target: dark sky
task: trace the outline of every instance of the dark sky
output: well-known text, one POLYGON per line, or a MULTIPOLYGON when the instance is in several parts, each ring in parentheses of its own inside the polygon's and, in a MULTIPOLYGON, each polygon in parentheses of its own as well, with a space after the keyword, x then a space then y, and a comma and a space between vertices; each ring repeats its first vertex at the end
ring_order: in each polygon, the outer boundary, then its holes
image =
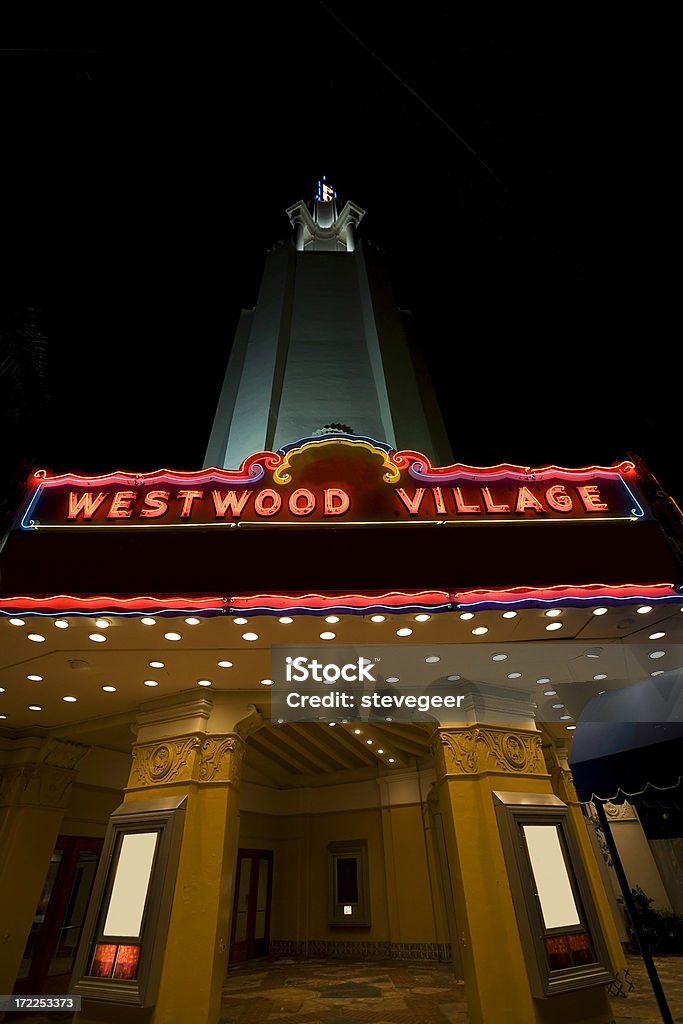
POLYGON ((564 21, 465 25, 458 4, 329 4, 363 43, 344 30, 321 3, 252 5, 221 24, 127 27, 82 21, 74 33, 35 32, 0 57, 3 106, 2 328, 14 354, 27 310, 35 307, 46 343, 46 370, 38 383, 26 358, 10 377, 20 402, 3 402, 4 475, 29 464, 84 471, 200 468, 239 310, 254 305, 265 250, 289 232, 284 207, 312 195, 316 177, 325 172, 341 194, 367 209, 362 234, 387 250, 401 306, 412 309, 459 461, 474 463, 612 462, 632 449, 643 455, 670 491, 683 489, 678 457, 679 324, 670 325, 668 244, 673 206, 665 168, 674 122, 666 117, 664 27, 625 22, 613 7, 600 24, 593 9, 565 8, 564 21), (431 112, 390 74, 386 64, 424 100, 431 112), (453 133, 462 136, 493 173, 468 151, 453 133))

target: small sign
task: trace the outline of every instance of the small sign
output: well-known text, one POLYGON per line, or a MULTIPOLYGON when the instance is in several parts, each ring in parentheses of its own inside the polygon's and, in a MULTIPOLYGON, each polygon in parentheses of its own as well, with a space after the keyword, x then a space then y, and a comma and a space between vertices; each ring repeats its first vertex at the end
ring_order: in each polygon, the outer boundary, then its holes
POLYGON ((352 909, 352 905, 344 905, 343 910, 344 915, 352 915, 353 911, 352 909))

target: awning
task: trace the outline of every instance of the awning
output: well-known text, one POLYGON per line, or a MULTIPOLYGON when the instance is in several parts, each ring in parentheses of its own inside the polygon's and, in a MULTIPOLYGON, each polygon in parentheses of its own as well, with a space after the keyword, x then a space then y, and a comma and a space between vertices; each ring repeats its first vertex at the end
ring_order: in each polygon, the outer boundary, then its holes
POLYGON ((594 698, 586 705, 577 724, 569 761, 580 800, 598 799, 615 803, 628 802, 664 808, 683 807, 683 669, 677 669, 617 690, 604 693, 594 698))

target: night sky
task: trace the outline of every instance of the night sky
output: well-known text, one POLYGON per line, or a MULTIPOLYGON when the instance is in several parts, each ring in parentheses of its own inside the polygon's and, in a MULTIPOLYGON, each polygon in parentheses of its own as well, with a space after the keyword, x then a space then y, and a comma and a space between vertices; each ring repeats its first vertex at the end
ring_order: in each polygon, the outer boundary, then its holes
POLYGON ((0 55, 4 108, 2 178, 2 479, 6 489, 32 465, 81 471, 200 469, 240 307, 254 306, 266 249, 291 231, 283 209, 300 198, 310 199, 320 173, 367 212, 361 235, 386 250, 400 307, 411 308, 459 461, 581 464, 619 460, 631 450, 643 456, 671 492, 683 490, 677 454, 679 342, 668 311, 670 194, 661 153, 673 130, 657 135, 664 121, 659 64, 643 26, 576 12, 563 23, 465 25, 457 5, 428 3, 407 10, 394 4, 304 3, 253 6, 220 24, 147 26, 136 33, 87 20, 58 44, 31 39, 0 55))

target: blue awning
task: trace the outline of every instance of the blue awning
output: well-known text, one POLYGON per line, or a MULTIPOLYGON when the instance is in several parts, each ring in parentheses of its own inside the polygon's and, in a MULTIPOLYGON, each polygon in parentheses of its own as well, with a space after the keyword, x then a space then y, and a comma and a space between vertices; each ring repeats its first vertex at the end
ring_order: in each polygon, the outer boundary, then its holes
POLYGON ((581 800, 599 799, 603 801, 639 803, 667 808, 683 807, 683 670, 678 669, 617 690, 600 694, 587 704, 578 720, 569 760, 578 794, 581 800))

